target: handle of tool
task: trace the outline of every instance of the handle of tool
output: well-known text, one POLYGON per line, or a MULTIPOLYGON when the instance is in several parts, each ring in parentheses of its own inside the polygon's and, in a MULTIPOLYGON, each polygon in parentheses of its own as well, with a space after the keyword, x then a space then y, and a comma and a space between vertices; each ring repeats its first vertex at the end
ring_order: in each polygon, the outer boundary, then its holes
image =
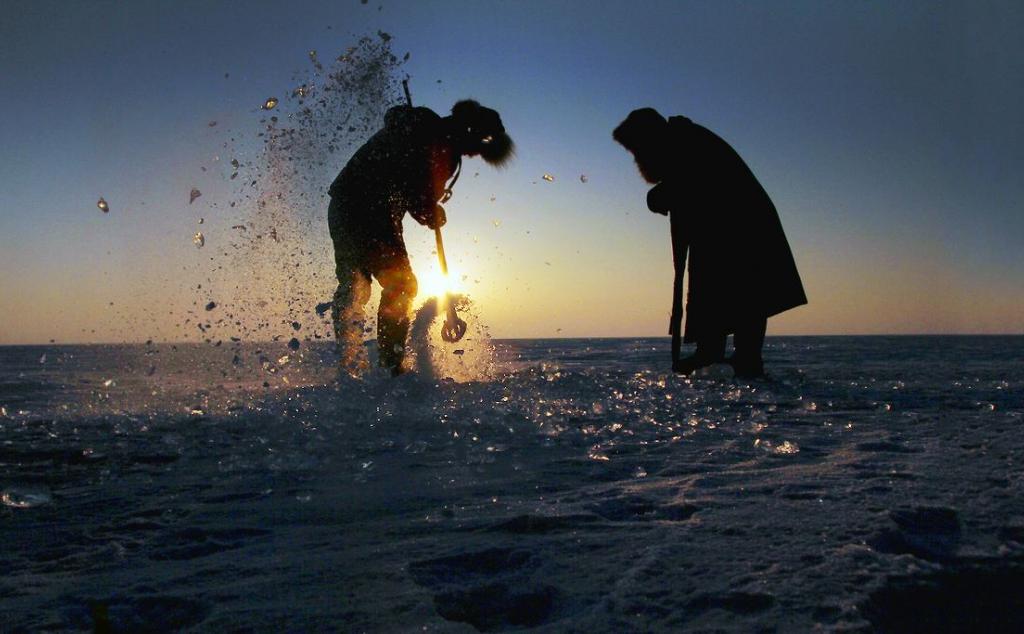
POLYGON ((412 107, 413 106, 412 102, 411 95, 409 88, 409 79, 407 76, 402 82, 404 92, 408 107, 412 107))
POLYGON ((674 273, 672 297, 672 311, 670 321, 669 333, 672 337, 671 348, 671 354, 673 363, 679 360, 681 351, 683 308, 683 290, 684 276, 688 247, 688 242, 684 232, 682 218, 678 217, 676 212, 672 211, 670 215, 670 226, 674 268, 674 273))
MULTIPOLYGON (((442 273, 446 276, 448 275, 448 270, 440 226, 434 229, 435 235, 436 248, 442 273)), ((403 89, 407 104, 410 108, 413 106, 411 95, 409 88, 409 79, 407 76, 402 82, 403 89)))
POLYGON ((439 227, 435 229, 435 236, 436 248, 442 273, 446 276, 448 275, 448 268, 443 244, 441 231, 439 227))

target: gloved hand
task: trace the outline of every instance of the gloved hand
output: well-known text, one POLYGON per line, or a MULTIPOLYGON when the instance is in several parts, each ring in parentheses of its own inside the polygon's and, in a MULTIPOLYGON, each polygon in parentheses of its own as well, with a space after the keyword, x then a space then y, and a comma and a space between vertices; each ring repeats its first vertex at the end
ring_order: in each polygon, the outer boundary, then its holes
POLYGON ((427 219, 426 225, 431 229, 437 229, 444 226, 446 223, 446 214, 444 208, 439 204, 435 206, 435 211, 433 215, 427 219))
POLYGON ((650 190, 647 195, 647 205, 650 211, 664 215, 669 213, 671 205, 674 204, 674 194, 667 183, 663 182, 657 185, 650 190))

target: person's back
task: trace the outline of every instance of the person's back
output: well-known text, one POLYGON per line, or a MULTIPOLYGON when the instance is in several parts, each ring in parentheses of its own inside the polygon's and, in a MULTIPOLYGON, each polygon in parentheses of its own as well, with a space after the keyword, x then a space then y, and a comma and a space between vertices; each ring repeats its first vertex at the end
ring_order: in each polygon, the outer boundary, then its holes
POLYGON ((686 175, 677 166, 666 175, 665 182, 675 182, 674 189, 685 197, 685 205, 677 204, 684 215, 696 262, 708 274, 697 282, 716 297, 712 300, 717 306, 715 319, 724 323, 730 332, 735 328, 726 314, 742 314, 756 309, 770 316, 807 302, 778 213, 768 194, 747 164, 731 145, 714 132, 681 116, 668 118, 673 145, 686 150, 679 152, 688 166, 686 175))
MULTIPOLYGON (((455 170, 459 157, 445 141, 443 119, 431 110, 423 107, 395 106, 386 113, 384 127, 370 138, 352 157, 334 180, 329 189, 330 198, 339 200, 351 216, 345 219, 351 229, 359 229, 370 237, 385 239, 392 233, 402 235, 402 219, 407 211, 418 212, 424 205, 424 198, 429 198, 429 212, 443 192, 445 184, 455 170)), ((418 220, 424 216, 418 213, 418 220)))

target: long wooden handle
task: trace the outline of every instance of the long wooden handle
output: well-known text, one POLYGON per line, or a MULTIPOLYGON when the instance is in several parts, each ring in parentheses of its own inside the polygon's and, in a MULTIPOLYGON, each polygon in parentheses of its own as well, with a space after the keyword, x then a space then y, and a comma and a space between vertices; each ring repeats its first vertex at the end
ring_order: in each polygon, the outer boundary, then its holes
POLYGON ((448 268, 443 243, 440 226, 435 229, 435 240, 437 253, 442 273, 446 276, 448 275, 448 268))
POLYGON ((673 210, 670 214, 670 227, 674 266, 673 294, 669 333, 672 337, 671 352, 673 363, 679 359, 681 350, 683 311, 683 285, 688 247, 682 221, 673 210))

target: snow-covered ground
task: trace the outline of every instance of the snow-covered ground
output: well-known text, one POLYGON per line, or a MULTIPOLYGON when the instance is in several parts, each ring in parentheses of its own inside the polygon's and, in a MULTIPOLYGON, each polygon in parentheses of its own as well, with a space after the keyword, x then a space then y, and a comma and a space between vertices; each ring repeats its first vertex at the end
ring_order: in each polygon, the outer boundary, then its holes
POLYGON ((1023 493, 1024 337, 847 338, 768 338, 768 380, 736 383, 722 367, 690 380, 665 373, 668 340, 541 340, 465 343, 465 355, 441 351, 433 366, 465 380, 457 383, 422 370, 399 378, 334 381, 329 346, 135 346, 0 348, 0 631, 55 630, 460 631, 536 628, 542 631, 924 631, 1024 627, 1024 502, 1023 493))

